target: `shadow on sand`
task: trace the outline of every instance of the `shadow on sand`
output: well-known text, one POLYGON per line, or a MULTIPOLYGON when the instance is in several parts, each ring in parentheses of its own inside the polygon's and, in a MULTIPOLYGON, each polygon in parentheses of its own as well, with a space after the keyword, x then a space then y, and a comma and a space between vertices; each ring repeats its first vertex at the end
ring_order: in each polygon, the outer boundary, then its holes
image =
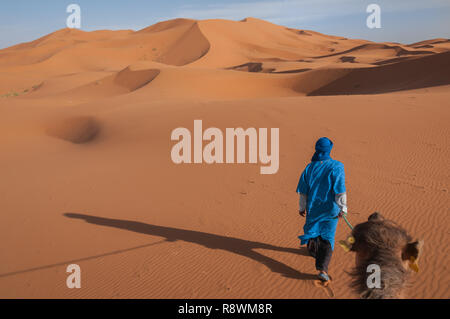
POLYGON ((166 241, 173 242, 178 240, 198 244, 211 249, 219 249, 227 251, 252 259, 265 265, 273 272, 278 273, 286 277, 291 278, 305 280, 312 280, 316 279, 316 275, 312 274, 305 274, 278 261, 254 251, 254 249, 265 249, 274 251, 291 253, 306 256, 310 256, 305 248, 288 248, 262 243, 240 239, 218 235, 202 232, 148 224, 140 222, 99 217, 74 213, 66 213, 65 216, 71 218, 84 220, 88 223, 103 226, 111 227, 154 236, 163 237, 166 241))
POLYGON ((102 254, 51 264, 36 267, 7 273, 0 274, 0 278, 41 270, 52 268, 95 259, 108 256, 115 255, 160 244, 167 242, 183 241, 201 245, 207 248, 224 250, 252 259, 266 266, 273 272, 278 273, 285 277, 303 280, 315 280, 317 275, 303 273, 261 253, 254 251, 254 249, 263 249, 296 254, 296 255, 309 256, 307 249, 305 247, 299 248, 287 248, 258 242, 201 232, 148 224, 140 222, 99 217, 75 213, 65 213, 64 216, 75 219, 82 219, 88 223, 103 226, 116 228, 148 235, 162 237, 163 240, 126 249, 112 251, 102 254))

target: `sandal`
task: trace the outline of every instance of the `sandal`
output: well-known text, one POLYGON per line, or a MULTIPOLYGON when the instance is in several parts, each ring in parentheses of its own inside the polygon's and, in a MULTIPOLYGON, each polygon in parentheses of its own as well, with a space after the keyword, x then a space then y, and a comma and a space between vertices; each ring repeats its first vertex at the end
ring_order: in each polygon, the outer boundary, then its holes
POLYGON ((323 281, 324 282, 330 281, 330 277, 327 274, 323 273, 319 273, 318 276, 319 280, 323 281))

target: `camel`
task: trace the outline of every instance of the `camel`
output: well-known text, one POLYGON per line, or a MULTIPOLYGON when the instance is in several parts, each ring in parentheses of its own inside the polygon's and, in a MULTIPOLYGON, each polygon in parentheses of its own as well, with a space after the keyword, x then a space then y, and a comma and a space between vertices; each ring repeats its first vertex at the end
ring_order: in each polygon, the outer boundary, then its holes
POLYGON ((348 251, 355 252, 355 266, 349 274, 352 278, 351 286, 360 297, 364 299, 391 299, 404 298, 404 292, 409 282, 411 270, 418 272, 418 260, 424 243, 422 240, 412 241, 412 237, 402 228, 394 222, 386 219, 380 213, 376 212, 369 216, 368 221, 357 225, 353 228, 351 236, 345 241, 340 242, 341 246, 348 251), (372 274, 368 270, 370 265, 378 265, 380 270, 380 280, 381 284, 379 288, 370 288, 368 284, 368 277, 372 274))

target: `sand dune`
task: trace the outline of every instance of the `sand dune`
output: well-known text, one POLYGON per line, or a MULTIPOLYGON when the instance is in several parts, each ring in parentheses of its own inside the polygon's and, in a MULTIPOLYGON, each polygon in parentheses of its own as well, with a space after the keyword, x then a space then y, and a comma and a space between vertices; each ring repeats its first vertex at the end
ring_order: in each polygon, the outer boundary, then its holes
POLYGON ((446 52, 434 55, 406 61, 401 61, 397 63, 383 66, 376 68, 369 68, 349 69, 347 74, 332 82, 314 91, 309 93, 309 95, 327 95, 350 94, 372 94, 414 89, 431 87, 450 84, 450 56, 450 52, 446 52))
MULTIPOLYGON (((241 21, 176 19, 159 23, 141 30, 101 31, 60 30, 36 40, 0 50, 0 286, 0 297, 63 298, 105 297, 110 298, 331 298, 327 292, 313 285, 315 271, 312 259, 298 245, 297 237, 303 222, 297 215, 298 199, 294 191, 300 173, 311 157, 313 144, 318 137, 329 136, 335 143, 334 157, 345 163, 351 223, 363 222, 375 209, 402 225, 415 237, 425 239, 425 253, 420 262, 422 272, 415 276, 408 296, 414 298, 449 298, 446 267, 448 258, 441 246, 448 241, 448 217, 450 177, 448 173, 450 84, 450 40, 442 38, 406 45, 398 43, 375 43, 280 26, 249 17, 241 21), (172 129, 179 127, 193 128, 194 119, 201 119, 206 127, 280 128, 280 171, 273 176, 260 175, 257 165, 175 165, 170 159, 172 129), (82 267, 82 290, 66 289, 66 265, 76 263, 82 267)), ((348 287, 348 273, 355 260, 337 246, 331 266, 332 286, 336 298, 357 298, 348 287)), ((336 239, 345 239, 350 230, 340 223, 336 239)))
POLYGON ((148 61, 170 66, 188 66, 193 68, 238 70, 251 72, 291 74, 324 68, 356 68, 385 65, 444 52, 450 49, 437 48, 433 46, 449 43, 446 39, 437 39, 410 45, 374 43, 362 40, 344 39, 340 37, 324 35, 313 31, 297 30, 275 25, 259 19, 247 18, 242 21, 210 20, 199 21, 184 19, 177 19, 159 23, 136 32, 130 31, 105 31, 85 32, 78 30, 63 29, 34 41, 9 48, 0 51, 0 66, 5 79, 7 75, 10 81, 0 81, 0 92, 14 91, 18 92, 27 90, 44 82, 49 86, 52 79, 73 74, 100 73, 111 75, 137 63, 148 61), (417 48, 428 44, 427 49, 417 48))
POLYGON ((84 98, 88 97, 93 98, 106 97, 129 93, 138 90, 152 82, 160 73, 160 70, 156 69, 133 70, 133 67, 128 67, 108 77, 99 79, 93 82, 62 93, 59 95, 64 97, 71 96, 80 96, 84 98))

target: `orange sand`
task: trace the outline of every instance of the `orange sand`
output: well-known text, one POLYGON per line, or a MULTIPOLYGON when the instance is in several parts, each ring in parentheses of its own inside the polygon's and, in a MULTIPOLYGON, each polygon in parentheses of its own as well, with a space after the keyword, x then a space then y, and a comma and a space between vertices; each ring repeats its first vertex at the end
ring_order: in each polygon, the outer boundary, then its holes
MULTIPOLYGON (((329 298, 325 291, 314 286, 314 262, 298 245, 297 236, 304 222, 298 215, 298 198, 295 192, 298 178, 311 156, 316 138, 328 135, 336 144, 332 155, 346 165, 350 220, 355 225, 376 210, 405 227, 413 236, 426 240, 420 271, 406 295, 413 298, 449 298, 448 251, 450 168, 450 41, 444 38, 409 45, 346 39, 310 31, 289 29, 250 17, 242 21, 176 19, 138 31, 84 31, 64 29, 37 40, 0 50, 0 260, 0 297, 5 298, 299 298, 329 298), (204 127, 280 128, 280 171, 275 175, 259 175, 259 164, 221 165, 174 165, 170 158, 172 130, 179 127, 193 128, 194 119, 202 119, 204 127), (82 289, 66 288, 66 266, 74 262, 82 266, 82 289)), ((336 247, 330 270, 335 298, 356 298, 348 287, 353 256, 336 247)), ((336 239, 344 239, 350 230, 340 222, 336 239)))

